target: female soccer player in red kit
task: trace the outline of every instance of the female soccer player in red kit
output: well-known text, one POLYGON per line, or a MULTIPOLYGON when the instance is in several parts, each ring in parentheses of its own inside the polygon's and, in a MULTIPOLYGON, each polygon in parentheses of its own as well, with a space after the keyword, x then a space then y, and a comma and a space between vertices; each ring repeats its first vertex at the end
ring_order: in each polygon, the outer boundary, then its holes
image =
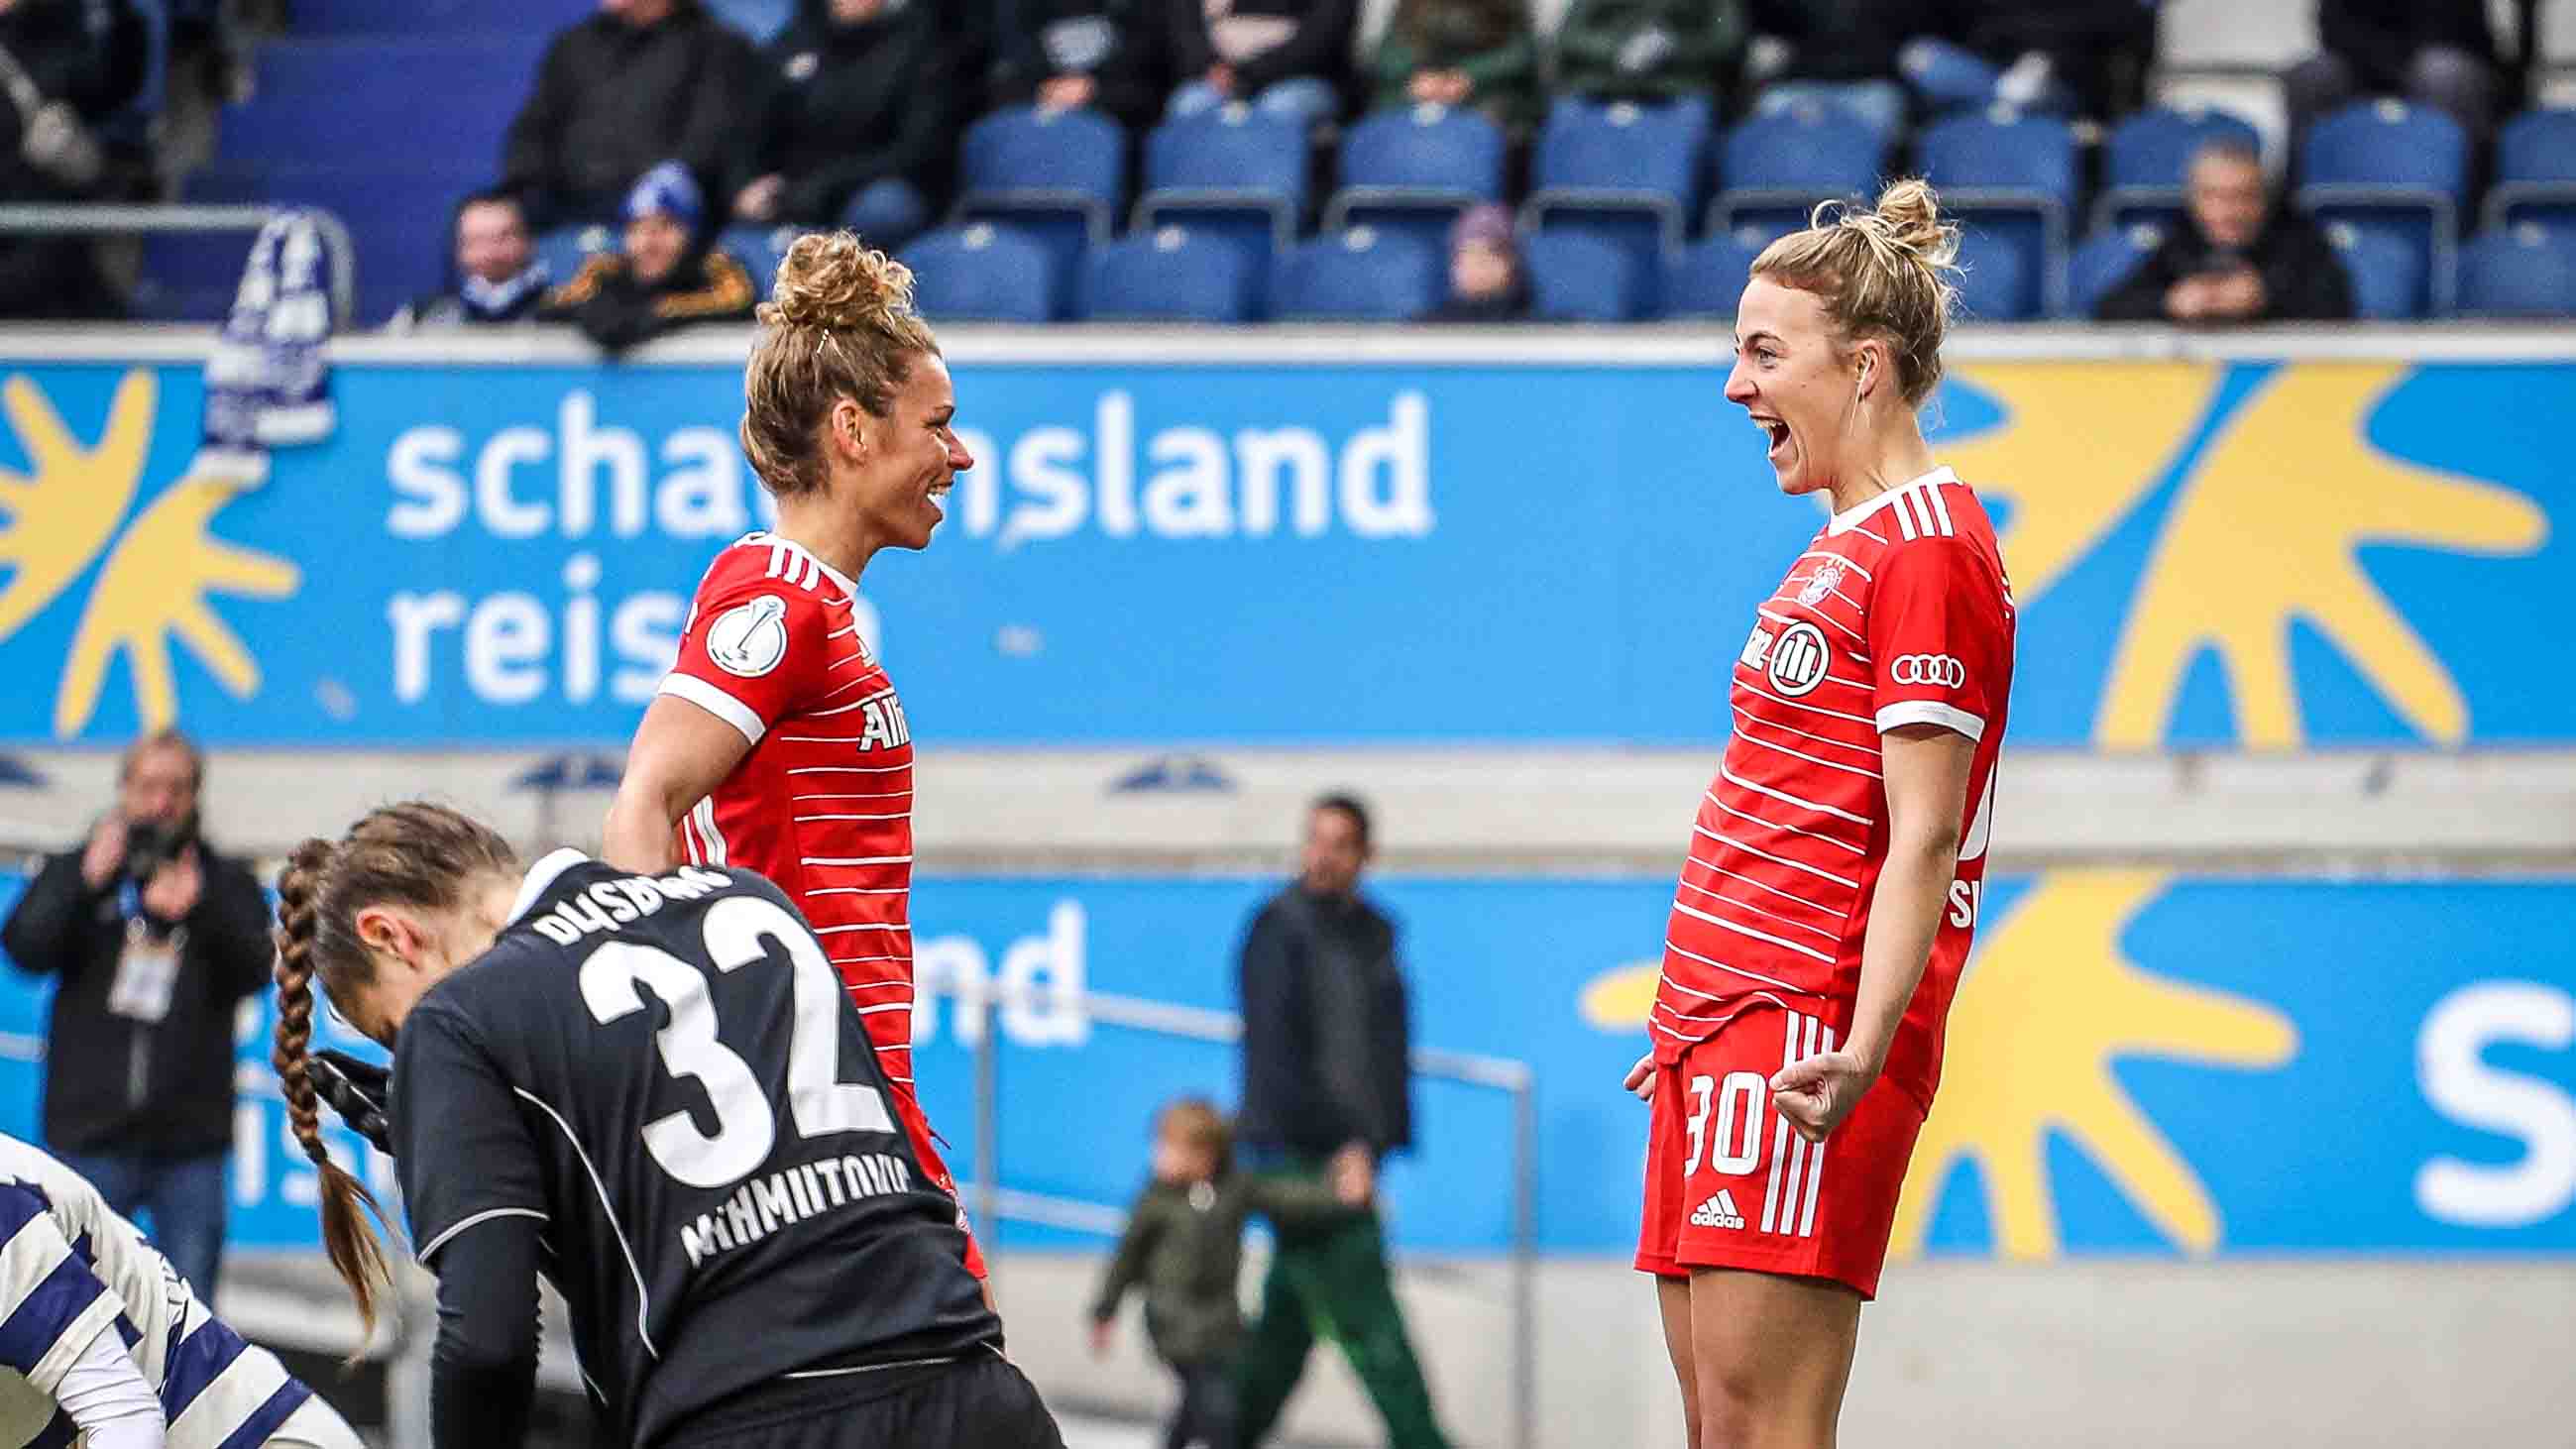
MULTIPOLYGON (((915 1094, 910 1052, 914 986, 909 918, 913 746, 900 699, 853 618, 857 577, 881 548, 924 549, 943 516, 940 499, 973 461, 953 431, 955 391, 934 337, 912 308, 910 271, 846 232, 799 238, 781 264, 746 375, 742 441, 752 468, 777 501, 778 528, 744 537, 720 553, 699 584, 677 661, 639 725, 604 832, 604 859, 628 871, 663 872, 683 862, 754 869, 795 899, 857 1004, 896 1096, 896 1112, 930 1176, 955 1193, 915 1094)), ((970 1237, 964 1253, 980 1278, 982 1261, 970 1237)))
POLYGON ((1833 513, 1758 612, 1731 674, 1732 736, 1698 814, 1669 920, 1650 1051, 1627 1080, 1653 1106, 1639 1268, 1653 1275, 1694 1449, 1832 1445, 1864 1300, 1874 1295, 1905 1170, 1939 1075, 1943 1026, 1977 920, 1995 759, 2006 726, 2016 612, 1991 526, 1973 491, 1932 459, 1916 413, 1939 379, 1956 237, 1924 182, 1898 181, 1866 212, 1820 208, 1811 228, 1777 240, 1757 258, 1735 322, 1737 356, 1725 393, 1763 428, 1783 492, 1825 495, 1833 513))

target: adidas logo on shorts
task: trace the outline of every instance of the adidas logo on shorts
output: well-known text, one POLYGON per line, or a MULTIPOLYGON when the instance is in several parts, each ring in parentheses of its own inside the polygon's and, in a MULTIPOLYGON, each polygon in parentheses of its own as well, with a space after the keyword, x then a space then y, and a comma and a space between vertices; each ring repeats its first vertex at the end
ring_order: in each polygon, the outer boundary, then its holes
POLYGON ((1705 1201, 1694 1211, 1689 1220, 1692 1226, 1711 1227, 1741 1230, 1745 1225, 1745 1219, 1738 1210, 1730 1190, 1722 1188, 1715 1196, 1705 1201))

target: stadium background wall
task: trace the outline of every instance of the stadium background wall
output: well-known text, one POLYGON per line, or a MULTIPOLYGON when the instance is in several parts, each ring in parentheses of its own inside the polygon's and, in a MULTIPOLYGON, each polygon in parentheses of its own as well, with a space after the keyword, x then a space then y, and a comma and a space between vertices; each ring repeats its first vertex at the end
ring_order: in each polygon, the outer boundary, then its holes
MULTIPOLYGON (((2576 691, 2564 669, 2575 486, 2542 431, 2576 404, 2576 343, 2494 331, 2214 340, 2088 330, 1963 337, 1936 411, 1935 450, 1994 499, 2025 622, 1998 861, 1953 1049, 1853 1392, 1853 1437, 1947 1443, 2557 1442, 2576 1402, 2556 1355, 2576 1319, 2576 691)), ((887 559, 869 578, 877 636, 924 739, 922 955, 947 973, 1229 1005, 1230 947, 1310 790, 1353 782, 1380 800, 1427 1043, 1530 1060, 1539 1068, 1542 1443, 1668 1440, 1674 1413, 1643 1293, 1625 1269, 1643 1122, 1614 1084, 1634 1050, 1671 863, 1717 738, 1733 636, 1817 516, 1778 495, 1719 393, 1722 335, 963 333, 950 346, 979 467, 929 554, 887 559)), ((0 742, 24 783, 0 794, 0 836, 25 847, 71 840, 105 792, 115 742, 174 718, 217 746, 212 812, 233 844, 270 852, 388 795, 426 789, 491 812, 519 837, 584 840, 704 558, 760 514, 732 444, 742 338, 712 337, 605 369, 546 339, 340 346, 338 430, 244 494, 193 476, 197 337, 141 332, 28 340, 1 361, 0 742)), ((1132 1190, 1150 1106, 1179 1090, 1232 1091, 1227 1055, 1036 1009, 1003 1019, 1005 1184, 1104 1205, 1132 1190)), ((1508 1229, 1508 1124, 1490 1096, 1425 1087, 1426 1150, 1391 1174, 1392 1213, 1433 1369, 1471 1438, 1500 1425, 1497 1253, 1508 1229)), ((1132 1356, 1104 1374, 1077 1362, 1077 1318, 1096 1238, 1004 1223, 1017 1355, 1050 1386, 1140 1404, 1158 1391, 1132 1356)), ((247 1020, 234 1237, 243 1250, 310 1251, 311 1187, 258 1083, 264 1014, 247 1020)), ((937 1005, 919 1019, 935 1119, 970 1121, 968 1052, 937 1005)), ((1363 1435, 1367 1415, 1338 1377, 1301 1410, 1308 1433, 1363 1435)), ((36 1066, 0 1059, 0 1125, 32 1130, 36 1066)), ((0 979, 0 1043, 41 1032, 41 990, 0 979)))

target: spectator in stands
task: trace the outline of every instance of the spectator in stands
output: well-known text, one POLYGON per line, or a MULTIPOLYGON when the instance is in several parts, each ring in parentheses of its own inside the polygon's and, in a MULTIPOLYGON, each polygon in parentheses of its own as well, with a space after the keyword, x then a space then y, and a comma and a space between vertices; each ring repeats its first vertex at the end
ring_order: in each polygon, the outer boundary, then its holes
POLYGON ((1556 36, 1559 90, 1593 99, 1656 102, 1692 97, 1717 98, 1730 80, 1746 39, 1739 0, 1575 0, 1556 36))
POLYGON ((1900 70, 1930 110, 1980 109, 1998 103, 2029 112, 2106 117, 2116 113, 2138 87, 2155 42, 2155 11, 2137 0, 1943 0, 1920 11, 1933 19, 1899 54, 1900 70))
POLYGON ((687 167, 671 160, 653 168, 636 184, 626 204, 621 252, 592 254, 570 282, 546 294, 538 315, 545 320, 569 320, 611 356, 693 321, 748 319, 758 299, 749 271, 734 258, 705 244, 700 232, 704 218, 701 197, 687 167))
POLYGON ((954 136, 948 98, 954 89, 938 6, 927 0, 801 0, 797 15, 762 54, 766 86, 746 130, 732 212, 744 222, 850 227, 878 249, 894 249, 925 227, 930 215, 923 184, 954 136))
POLYGON ((2188 174, 2188 221, 2097 304, 2096 316, 2105 321, 2163 321, 2224 324, 2287 320, 2349 320, 2355 313, 2350 282, 2339 258, 2317 228, 2296 212, 2272 206, 2259 154, 2239 140, 2215 140, 2196 154, 2188 174))
POLYGON ((754 90, 750 42, 706 13, 699 0, 600 0, 600 12, 557 35, 541 62, 535 90, 506 135, 503 170, 505 188, 519 195, 532 221, 540 228, 609 216, 638 177, 663 159, 677 157, 706 185, 727 175, 742 98, 754 90))
POLYGON ((2359 95, 2398 95, 2450 112, 2473 136, 2484 132, 2493 118, 2500 83, 2498 50, 2487 7, 2472 0, 2319 0, 2317 11, 2322 52, 2291 68, 2284 81, 2294 128, 2303 133, 2307 123, 2359 95))
POLYGON ((422 297, 402 309, 390 323, 397 329, 436 328, 531 321, 542 301, 548 280, 543 262, 534 258, 530 232, 519 201, 507 191, 491 190, 470 195, 458 207, 453 228, 453 265, 456 281, 451 289, 422 297))
POLYGON ((1501 205, 1488 203, 1467 209, 1453 226, 1450 238, 1450 295, 1428 320, 1439 322, 1507 322, 1527 319, 1531 308, 1530 285, 1515 241, 1510 213, 1501 205))
MULTIPOLYGON (((142 18, 126 0, 0 0, 0 203, 37 204, 108 200, 118 183, 97 126, 138 95, 147 57, 142 18)), ((0 246, 0 317, 67 320, 121 315, 124 303, 100 270, 90 238, 9 236, 0 246)))
POLYGON ((1750 19, 1761 40, 1752 48, 1748 76, 1762 85, 1754 105, 1757 115, 1814 105, 1836 108, 1892 136, 1904 126, 1909 96, 1896 78, 1898 49, 1908 32, 1904 0, 1754 0, 1750 19))
MULTIPOLYGON (((1372 1201, 1383 1156, 1412 1146, 1409 1008, 1394 923, 1358 892, 1372 850, 1366 807, 1348 796, 1327 796, 1309 810, 1300 876, 1263 907, 1251 923, 1240 954, 1243 1098, 1237 1128, 1242 1168, 1330 1185, 1344 1202, 1372 1201)), ((1319 1325, 1337 1342, 1380 1412, 1391 1449, 1445 1449, 1446 1443, 1394 1294, 1378 1213, 1372 1210, 1312 1228, 1278 1222, 1260 1319, 1244 1346, 1239 1376, 1239 1444, 1249 1449, 1265 1441, 1304 1370, 1319 1325)))
POLYGON ((1168 86, 1159 54, 1160 25, 1149 23, 1143 9, 1149 0, 1003 0, 993 87, 999 105, 1033 104, 1057 110, 1093 108, 1134 129, 1150 124, 1168 86))
POLYGON ((121 764, 117 801, 80 848, 49 856, 0 930, 0 942, 19 971, 54 977, 41 1123, 47 1148, 96 1186, 119 1215, 148 1214, 153 1240, 201 1300, 214 1298, 226 1221, 226 1163, 233 1136, 233 1036, 237 1007, 268 984, 273 957, 266 898, 247 864, 215 854, 198 829, 203 758, 187 737, 166 729, 129 746, 121 764))
POLYGON ((1197 114, 1231 101, 1249 102, 1265 113, 1311 125, 1339 114, 1342 82, 1355 11, 1354 0, 1162 0, 1168 7, 1168 37, 1177 73, 1187 78, 1171 97, 1167 112, 1175 117, 1197 114))
POLYGON ((1400 0, 1370 63, 1374 107, 1385 108, 1424 104, 1476 107, 1507 127, 1535 119, 1538 84, 1538 53, 1521 0, 1400 0))

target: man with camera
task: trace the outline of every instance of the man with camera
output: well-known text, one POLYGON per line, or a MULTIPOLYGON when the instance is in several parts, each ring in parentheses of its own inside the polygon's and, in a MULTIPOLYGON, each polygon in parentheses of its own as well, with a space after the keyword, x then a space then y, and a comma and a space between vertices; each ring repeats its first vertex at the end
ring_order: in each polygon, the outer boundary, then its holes
POLYGON ((239 1003, 268 984, 273 958, 264 893, 246 864, 213 854, 197 832, 202 756, 185 736, 165 730, 130 746, 122 762, 118 801, 80 848, 49 857, 0 931, 0 943, 18 970, 57 978, 50 1025, 42 1126, 50 1150, 97 1186, 118 1214, 148 1216, 151 1237, 202 1299, 212 1303, 224 1232, 227 1156, 232 1134, 234 1024, 239 1003))

